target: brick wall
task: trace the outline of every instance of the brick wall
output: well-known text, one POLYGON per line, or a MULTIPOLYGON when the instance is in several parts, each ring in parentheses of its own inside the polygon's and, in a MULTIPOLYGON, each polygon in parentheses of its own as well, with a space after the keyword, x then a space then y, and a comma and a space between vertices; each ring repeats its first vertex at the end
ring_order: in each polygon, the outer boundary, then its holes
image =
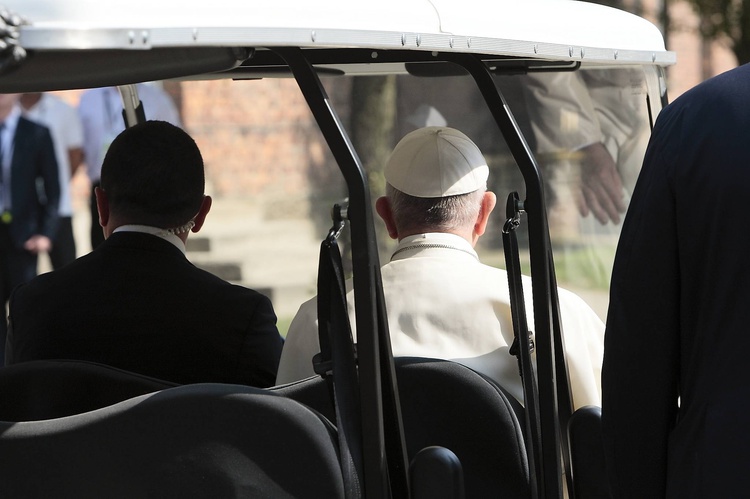
POLYGON ((295 215, 306 214, 310 180, 309 169, 325 167, 327 160, 327 149, 295 81, 290 79, 267 79, 240 82, 225 81, 186 82, 181 84, 181 110, 185 127, 194 138, 203 152, 211 192, 218 197, 251 196, 264 205, 271 205, 273 215, 295 215))

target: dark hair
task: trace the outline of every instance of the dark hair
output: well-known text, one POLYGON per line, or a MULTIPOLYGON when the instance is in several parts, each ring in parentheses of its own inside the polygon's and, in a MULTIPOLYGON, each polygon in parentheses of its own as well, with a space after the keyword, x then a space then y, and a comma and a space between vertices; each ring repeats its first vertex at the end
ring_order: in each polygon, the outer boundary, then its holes
POLYGON ((203 200, 205 183, 203 159, 194 140, 182 129, 164 121, 146 121, 127 129, 117 136, 108 149, 103 162, 101 174, 101 187, 106 193, 111 213, 121 218, 128 223, 148 225, 163 228, 174 228, 185 224, 197 214, 203 200))
POLYGON ((443 232, 466 227, 475 222, 479 214, 485 189, 481 189, 466 194, 443 197, 429 198, 415 197, 404 193, 387 183, 386 188, 386 195, 390 201, 394 221, 399 232, 443 232))

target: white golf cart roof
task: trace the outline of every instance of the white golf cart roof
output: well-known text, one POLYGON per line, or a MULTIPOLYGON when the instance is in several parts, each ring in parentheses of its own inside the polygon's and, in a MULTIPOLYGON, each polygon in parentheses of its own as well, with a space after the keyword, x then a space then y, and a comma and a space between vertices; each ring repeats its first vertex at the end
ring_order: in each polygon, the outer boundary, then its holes
MULTIPOLYGON (((422 53, 471 53, 508 58, 588 64, 641 64, 666 66, 675 63, 675 54, 665 50, 662 35, 654 25, 641 18, 619 10, 575 0, 498 0, 490 3, 483 0, 387 0, 379 2, 280 0, 272 2, 236 2, 232 0, 215 0, 211 2, 134 0, 114 3, 95 0, 6 0, 5 7, 25 20, 19 31, 19 45, 32 55, 24 65, 43 66, 47 74, 45 88, 39 88, 39 74, 24 67, 4 83, 3 90, 12 91, 12 83, 17 77, 19 85, 33 81, 36 90, 74 88, 72 77, 78 78, 80 87, 179 77, 229 69, 243 62, 244 52, 227 53, 226 48, 253 48, 256 54, 267 48, 290 46, 305 49, 334 49, 407 50, 422 53), (118 61, 100 62, 112 57, 111 51, 157 50, 173 60, 170 68, 144 55, 130 55, 141 61, 135 68, 121 52, 118 61), (130 81, 117 77, 116 63, 129 65, 130 81), (213 62, 186 53, 201 48, 213 62), (55 72, 55 61, 67 69, 55 72), (96 76, 103 72, 110 74, 109 79, 96 76), (215 57, 220 47, 224 57, 215 57)), ((398 66, 360 63, 340 66, 322 56, 312 64, 345 73, 398 72, 398 66)))

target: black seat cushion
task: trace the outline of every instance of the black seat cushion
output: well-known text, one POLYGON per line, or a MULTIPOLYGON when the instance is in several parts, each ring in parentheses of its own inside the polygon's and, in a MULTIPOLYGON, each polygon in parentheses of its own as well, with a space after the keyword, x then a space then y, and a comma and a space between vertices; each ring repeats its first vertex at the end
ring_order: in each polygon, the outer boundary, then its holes
POLYGON ((52 420, 18 423, 0 422, 0 497, 27 498, 259 498, 343 498, 343 483, 337 455, 335 429, 326 419, 299 403, 258 389, 238 385, 196 384, 167 389, 90 412, 52 420))
POLYGON ((601 408, 596 406, 586 406, 578 409, 573 413, 569 421, 568 427, 571 451, 571 464, 574 478, 575 496, 579 499, 606 499, 612 497, 607 479, 601 420, 601 408))
MULTIPOLYGON (((460 460, 463 469, 466 498, 489 497, 526 498, 530 496, 529 471, 522 428, 519 421, 523 421, 523 407, 493 381, 460 364, 443 360, 408 357, 399 357, 395 362, 408 457, 412 459, 421 449, 431 446, 441 446, 452 450, 460 460)), ((333 421, 335 414, 326 382, 317 376, 277 387, 271 390, 312 407, 333 421)))
POLYGON ((398 384, 407 449, 410 459, 424 447, 439 446, 452 450, 460 460, 464 473, 465 494, 467 498, 499 497, 508 498, 526 498, 530 497, 529 474, 523 434, 518 415, 522 413, 522 407, 493 382, 461 364, 445 361, 410 358, 396 359, 398 384))
POLYGON ((104 407, 137 396, 176 386, 178 384, 153 378, 92 362, 72 360, 39 360, 10 365, 0 369, 0 421, 30 421, 56 418, 80 413, 104 407))

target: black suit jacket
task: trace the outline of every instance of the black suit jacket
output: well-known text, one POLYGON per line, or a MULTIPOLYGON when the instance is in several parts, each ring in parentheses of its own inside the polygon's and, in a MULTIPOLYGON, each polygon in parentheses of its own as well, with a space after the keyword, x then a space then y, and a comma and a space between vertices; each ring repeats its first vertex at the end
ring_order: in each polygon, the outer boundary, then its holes
POLYGON ((750 351, 750 119, 750 66, 745 65, 702 83, 673 102, 659 114, 621 235, 613 273, 605 342, 603 373, 603 423, 608 465, 616 497, 668 497, 681 498, 746 497, 750 492, 750 373, 747 356, 750 351))
POLYGON ((53 240, 58 224, 58 213, 60 193, 59 173, 53 144, 49 129, 20 116, 13 141, 13 151, 11 167, 11 189, 13 221, 9 226, 11 238, 15 246, 19 248, 33 235, 40 234, 53 240), (43 192, 38 191, 37 179, 43 179, 43 192))
POLYGON ((177 247, 157 236, 141 233, 117 232, 89 254, 56 271, 42 275, 17 288, 11 298, 6 364, 39 359, 78 359, 98 362, 177 383, 212 382, 237 383, 263 387, 274 385, 282 341, 275 325, 276 318, 269 299, 256 291, 228 283, 190 263, 177 247))

